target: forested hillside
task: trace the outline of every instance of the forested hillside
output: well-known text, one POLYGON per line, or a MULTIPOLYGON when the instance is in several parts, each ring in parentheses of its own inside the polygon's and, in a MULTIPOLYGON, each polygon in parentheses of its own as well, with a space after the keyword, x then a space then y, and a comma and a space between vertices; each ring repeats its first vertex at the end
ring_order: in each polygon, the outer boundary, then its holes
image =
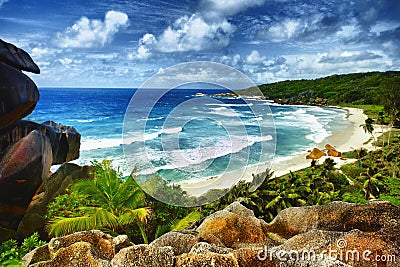
MULTIPOLYGON (((358 73, 339 75, 334 75, 322 78, 311 80, 292 80, 260 85, 259 88, 267 99, 271 99, 277 102, 284 100, 298 101, 302 99, 307 101, 311 98, 318 98, 327 99, 330 104, 338 104, 342 103, 353 104, 384 104, 383 96, 387 94, 387 89, 391 89, 395 86, 398 92, 400 85, 400 71, 388 71, 386 72, 380 72, 358 73)), ((252 90, 247 89, 239 92, 239 94, 244 94, 251 93, 252 90)))

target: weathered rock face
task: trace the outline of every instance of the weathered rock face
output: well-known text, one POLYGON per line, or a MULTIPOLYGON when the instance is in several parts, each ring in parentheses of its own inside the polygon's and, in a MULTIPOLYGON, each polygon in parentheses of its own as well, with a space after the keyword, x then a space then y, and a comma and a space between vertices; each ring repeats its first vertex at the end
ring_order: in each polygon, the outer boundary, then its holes
POLYGON ((24 257, 24 266, 70 266, 66 259, 73 261, 76 266, 152 266, 201 267, 230 267, 301 266, 316 267, 325 266, 334 267, 397 266, 400 255, 400 220, 399 208, 387 202, 379 201, 362 205, 337 202, 324 206, 317 206, 287 209, 278 214, 274 221, 268 224, 255 218, 252 212, 236 202, 206 218, 197 229, 169 233, 147 245, 128 246, 127 242, 118 242, 114 240, 124 240, 124 236, 113 238, 98 231, 81 232, 61 238, 52 239, 50 243, 35 250, 24 257), (209 233, 214 237, 204 241, 204 232, 209 233), (376 261, 380 256, 386 257, 386 261, 376 261), (216 230, 211 230, 214 222, 216 230), (257 228, 251 231, 250 227, 257 228), (219 234, 218 231, 227 231, 219 234))
POLYGON ((366 204, 359 204, 340 202, 333 202, 327 205, 321 206, 293 207, 281 211, 271 223, 266 226, 266 231, 275 233, 284 238, 289 238, 302 233, 313 230, 340 231, 349 231, 354 229, 358 229, 367 232, 377 232, 390 222, 392 219, 396 220, 400 220, 400 208, 386 201, 373 201, 366 204))
POLYGON ((111 261, 111 266, 116 267, 134 267, 138 266, 157 267, 159 266, 172 267, 174 266, 174 253, 171 247, 155 247, 147 245, 141 244, 143 245, 137 245, 125 248, 120 250, 111 261))
POLYGON ((110 262, 119 251, 119 250, 130 245, 127 236, 119 236, 114 238, 109 235, 97 230, 91 230, 93 231, 78 232, 64 237, 54 238, 47 244, 32 251, 23 257, 23 262, 25 266, 33 265, 36 266, 111 266, 110 262))
POLYGON ((26 237, 43 228, 46 222, 45 216, 47 211, 47 205, 59 195, 66 193, 66 188, 76 180, 93 178, 93 168, 88 166, 81 167, 75 164, 65 163, 58 170, 45 180, 26 210, 21 222, 19 223, 16 235, 21 239, 26 237))
POLYGON ((306 156, 306 159, 318 159, 324 156, 326 156, 326 154, 322 151, 317 148, 314 148, 309 155, 306 156))
POLYGON ((38 74, 40 73, 39 67, 35 64, 29 54, 27 53, 23 50, 15 46, 0 39, 0 61, 2 61, 16 69, 31 72, 38 74))
POLYGON ((5 129, 20 119, 26 116, 32 112, 39 98, 39 92, 34 82, 27 76, 20 71, 0 61, 0 130, 5 129))
POLYGON ((52 164, 52 157, 51 146, 48 138, 40 132, 35 130, 19 141, 7 149, 0 159, 0 226, 11 229, 16 229, 18 223, 25 211, 29 203, 43 181, 48 177, 51 164, 52 164))
POLYGON ((207 217, 197 229, 200 238, 211 244, 221 245, 227 247, 238 248, 245 244, 250 244, 261 245, 267 243, 267 238, 264 234, 262 224, 265 224, 265 222, 256 218, 251 210, 248 210, 237 202, 234 202, 225 209, 217 212, 207 217))
POLYGON ((52 147, 53 159, 53 164, 59 164, 79 158, 80 140, 81 136, 74 127, 61 125, 61 124, 50 121, 45 122, 41 124, 38 124, 34 122, 21 120, 14 124, 9 128, 7 132, 0 134, 0 152, 12 144, 20 140, 34 130, 39 130, 48 136, 52 147))
POLYGON ((44 132, 50 139, 52 145, 53 157, 53 164, 59 164, 73 160, 79 158, 80 140, 81 136, 74 127, 69 126, 65 126, 59 123, 56 123, 52 121, 47 121, 42 124, 44 132))

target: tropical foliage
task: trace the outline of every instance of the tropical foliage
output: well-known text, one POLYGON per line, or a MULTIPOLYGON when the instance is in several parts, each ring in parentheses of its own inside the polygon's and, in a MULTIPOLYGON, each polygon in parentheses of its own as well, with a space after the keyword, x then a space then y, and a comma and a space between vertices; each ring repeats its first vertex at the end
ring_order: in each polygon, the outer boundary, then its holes
MULTIPOLYGON (((75 199, 81 199, 83 205, 75 209, 79 216, 54 216, 48 226, 48 231, 51 236, 58 236, 72 233, 78 231, 94 229, 101 229, 112 233, 123 232, 129 235, 128 225, 135 224, 142 234, 143 241, 147 243, 147 238, 144 232, 144 225, 151 213, 151 208, 146 205, 144 192, 141 190, 131 176, 124 180, 119 179, 122 175, 112 169, 110 161, 104 161, 101 163, 94 163, 95 173, 95 179, 85 180, 78 181, 72 185, 72 190, 75 195, 75 199)), ((67 210, 61 210, 60 213, 65 213, 67 210)))
POLYGON ((24 255, 37 247, 44 245, 46 242, 39 240, 39 236, 37 232, 32 235, 32 236, 28 237, 23 240, 22 244, 18 244, 17 240, 11 239, 4 242, 0 245, 0 266, 22 266, 21 262, 24 255))
POLYGON ((195 209, 191 210, 162 203, 146 195, 131 176, 124 178, 122 174, 112 169, 111 162, 106 160, 100 163, 94 162, 94 179, 75 182, 71 187, 68 194, 58 196, 48 207, 48 213, 49 223, 47 229, 51 236, 61 236, 78 231, 96 229, 100 229, 113 235, 122 234, 127 234, 134 243, 147 243, 167 231, 183 229, 199 219, 201 215, 195 209))

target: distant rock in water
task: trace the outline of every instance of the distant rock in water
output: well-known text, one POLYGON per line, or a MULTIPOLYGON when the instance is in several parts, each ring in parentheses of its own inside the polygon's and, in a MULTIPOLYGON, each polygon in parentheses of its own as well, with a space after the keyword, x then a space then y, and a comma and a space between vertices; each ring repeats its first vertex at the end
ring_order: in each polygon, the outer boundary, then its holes
POLYGON ((252 211, 236 202, 204 219, 198 227, 187 230, 171 232, 160 237, 148 245, 130 245, 125 235, 114 238, 99 231, 78 232, 64 237, 54 238, 47 244, 32 251, 24 257, 24 266, 63 266, 67 265, 82 266, 111 266, 115 267, 138 266, 157 267, 161 266, 184 267, 212 266, 217 267, 247 267, 304 266, 313 267, 328 266, 333 267, 398 266, 397 261, 386 261, 381 265, 370 265, 376 255, 393 255, 397 258, 400 253, 400 212, 399 208, 385 201, 377 201, 366 204, 355 204, 336 202, 323 206, 314 206, 285 209, 269 224, 255 217, 252 211), (339 255, 354 255, 354 251, 359 252, 361 257, 357 260, 351 257, 332 258, 329 251, 339 255), (311 254, 301 258, 303 252, 315 252, 315 258, 311 254), (371 258, 364 258, 366 250, 371 258))
POLYGON ((8 148, 0 158, 0 227, 11 229, 16 229, 20 220, 32 198, 42 183, 49 175, 52 162, 52 154, 50 142, 47 136, 43 135, 40 131, 35 130, 8 148))
POLYGON ((306 156, 306 159, 318 159, 324 156, 326 156, 326 154, 317 148, 314 148, 309 155, 306 156))
POLYGON ((38 74, 40 73, 40 69, 39 68, 34 62, 28 53, 21 49, 15 46, 0 39, 0 61, 1 61, 14 68, 20 70, 31 72, 38 74))

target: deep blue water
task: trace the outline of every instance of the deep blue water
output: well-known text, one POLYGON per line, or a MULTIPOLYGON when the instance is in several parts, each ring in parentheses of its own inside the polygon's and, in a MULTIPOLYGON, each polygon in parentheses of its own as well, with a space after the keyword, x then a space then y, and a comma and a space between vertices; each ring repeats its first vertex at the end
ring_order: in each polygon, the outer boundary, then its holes
POLYGON ((127 174, 136 166, 139 172, 146 174, 156 171, 168 180, 178 181, 216 175, 228 170, 234 170, 263 161, 273 160, 276 145, 275 160, 279 160, 309 149, 317 143, 321 142, 333 132, 347 126, 348 122, 343 119, 346 113, 342 110, 317 107, 305 107, 272 105, 266 101, 247 100, 228 98, 196 96, 196 93, 214 94, 226 90, 193 90, 177 89, 168 92, 155 102, 153 98, 158 94, 157 90, 149 90, 141 95, 137 94, 127 111, 128 104, 137 89, 102 89, 40 88, 40 99, 34 112, 28 118, 40 123, 47 120, 51 120, 67 125, 73 126, 82 134, 81 155, 76 162, 80 164, 87 164, 93 160, 110 159, 127 174))

